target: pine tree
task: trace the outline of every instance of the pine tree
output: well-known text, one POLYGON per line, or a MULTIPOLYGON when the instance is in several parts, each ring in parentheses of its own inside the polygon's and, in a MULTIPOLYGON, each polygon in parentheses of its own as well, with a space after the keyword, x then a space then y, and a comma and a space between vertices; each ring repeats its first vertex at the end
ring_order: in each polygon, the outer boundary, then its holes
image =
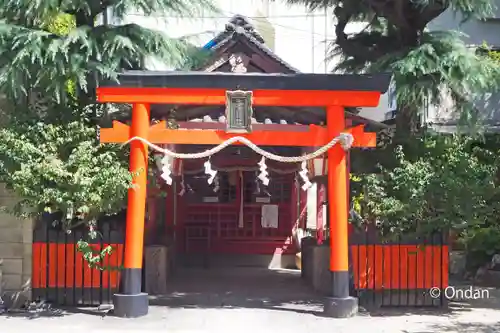
POLYGON ((310 9, 327 8, 332 10, 336 19, 334 30, 336 37, 331 49, 331 57, 340 55, 341 60, 336 69, 340 71, 355 72, 392 72, 394 81, 398 106, 396 121, 396 133, 397 137, 416 132, 419 126, 418 117, 427 105, 439 105, 444 96, 452 98, 464 121, 475 119, 473 101, 479 95, 496 88, 499 76, 498 65, 467 47, 464 43, 459 33, 448 31, 427 31, 427 25, 434 19, 447 10, 454 10, 466 20, 483 18, 493 11, 491 0, 352 0, 286 0, 290 3, 306 4, 310 9), (358 33, 348 34, 344 31, 347 25, 353 22, 367 22, 367 27, 358 33))
POLYGON ((153 57, 169 65, 175 66, 183 62, 183 58, 192 47, 187 40, 170 38, 163 33, 142 27, 136 24, 114 25, 97 23, 99 18, 106 12, 111 14, 116 21, 121 21, 127 13, 138 11, 147 16, 158 15, 189 17, 199 15, 201 10, 215 10, 210 0, 48 0, 41 1, 21 0, 1 0, 0 5, 0 88, 2 92, 17 97, 25 95, 34 89, 46 95, 53 96, 59 100, 67 97, 67 81, 72 79, 78 91, 87 91, 95 86, 101 78, 113 78, 121 68, 135 66, 141 63, 147 57, 153 57), (61 34, 50 31, 53 18, 65 13, 66 18, 74 23, 69 33, 61 34))
POLYGON ((483 52, 467 47, 461 34, 453 31, 428 31, 429 23, 447 10, 454 11, 465 20, 485 18, 494 9, 490 0, 286 0, 290 3, 306 4, 310 9, 326 8, 332 11, 336 19, 334 27, 336 38, 331 47, 330 57, 341 56, 336 70, 354 73, 391 72, 393 76, 398 107, 395 136, 379 149, 372 151, 352 152, 351 172, 361 171, 361 181, 351 187, 355 201, 361 202, 361 216, 366 220, 377 219, 380 223, 380 233, 388 237, 428 237, 431 232, 454 230, 472 232, 477 228, 493 225, 489 231, 498 230, 498 161, 494 152, 479 151, 472 147, 478 143, 469 137, 457 136, 431 135, 419 126, 419 117, 428 105, 439 106, 444 98, 451 98, 464 123, 474 125, 478 115, 473 102, 497 89, 500 76, 499 64, 493 52, 483 52), (346 27, 353 22, 366 22, 366 28, 354 34, 345 33, 346 27))

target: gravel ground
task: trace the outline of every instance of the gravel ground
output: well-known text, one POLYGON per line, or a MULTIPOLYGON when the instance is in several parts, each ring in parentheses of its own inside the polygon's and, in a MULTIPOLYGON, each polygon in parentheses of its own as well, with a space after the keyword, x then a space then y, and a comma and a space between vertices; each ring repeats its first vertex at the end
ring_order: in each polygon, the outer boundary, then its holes
POLYGON ((373 313, 362 312, 359 316, 347 319, 338 319, 326 318, 321 315, 321 298, 311 293, 292 272, 254 273, 242 270, 230 274, 210 271, 193 272, 179 276, 172 284, 169 294, 151 300, 150 314, 144 318, 130 319, 116 318, 94 309, 75 309, 35 313, 14 313, 0 317, 0 332, 13 333, 40 330, 52 333, 85 333, 170 332, 188 333, 195 332, 213 333, 236 332, 285 332, 289 333, 310 331, 344 333, 370 332, 411 333, 451 332, 470 333, 481 333, 500 332, 500 291, 491 289, 490 299, 453 303, 447 311, 433 310, 386 310, 373 313))

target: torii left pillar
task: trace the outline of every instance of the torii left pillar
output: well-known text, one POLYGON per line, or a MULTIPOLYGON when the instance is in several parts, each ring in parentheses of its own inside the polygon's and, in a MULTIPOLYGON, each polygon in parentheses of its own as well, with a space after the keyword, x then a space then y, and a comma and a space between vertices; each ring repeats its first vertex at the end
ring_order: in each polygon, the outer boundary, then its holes
MULTIPOLYGON (((114 295, 113 299, 114 309, 114 315, 121 317, 133 318, 147 315, 149 302, 147 294, 142 292, 142 270, 144 238, 147 176, 148 160, 148 146, 140 141, 136 140, 130 143, 130 171, 133 176, 133 187, 128 190, 128 204, 126 220, 126 232, 124 260, 124 266, 121 272, 121 278, 120 293, 114 295)), ((132 116, 132 122, 130 128, 130 137, 140 137, 147 138, 150 126, 150 114, 149 105, 137 103, 133 105, 132 116)))

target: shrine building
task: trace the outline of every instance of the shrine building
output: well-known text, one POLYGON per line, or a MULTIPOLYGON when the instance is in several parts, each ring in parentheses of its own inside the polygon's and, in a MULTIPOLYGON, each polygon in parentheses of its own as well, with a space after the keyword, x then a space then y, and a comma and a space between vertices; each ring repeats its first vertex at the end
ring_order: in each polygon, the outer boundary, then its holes
MULTIPOLYGON (((237 15, 226 25, 226 29, 204 47, 210 56, 189 71, 164 72, 135 70, 122 72, 117 81, 103 82, 97 90, 98 102, 130 104, 130 111, 113 114, 113 123, 99 130, 100 143, 123 143, 130 147, 130 170, 134 175, 134 187, 129 190, 125 236, 115 242, 110 235, 109 243, 118 243, 117 261, 123 261, 123 268, 93 281, 64 279, 64 287, 81 288, 105 288, 112 297, 115 315, 122 317, 138 317, 148 314, 149 293, 163 294, 172 267, 202 267, 208 269, 243 267, 278 269, 301 269, 305 275, 304 258, 297 260, 307 234, 327 250, 324 261, 328 272, 322 279, 325 291, 324 313, 332 317, 349 317, 357 313, 358 301, 351 293, 351 288, 380 289, 387 285, 384 279, 395 280, 394 287, 419 290, 435 285, 434 275, 447 269, 447 263, 431 259, 432 272, 429 279, 402 282, 384 273, 361 273, 372 264, 363 263, 371 250, 358 248, 354 257, 349 250, 349 150, 354 149, 371 149, 376 147, 376 130, 384 126, 355 115, 358 107, 376 107, 389 85, 391 74, 363 75, 303 74, 274 54, 265 44, 263 39, 246 18, 237 15), (150 276, 161 277, 163 286, 152 287, 150 276), (376 282, 368 282, 373 275, 376 282)), ((34 264, 34 284, 41 295, 60 282, 50 282, 52 269, 61 269, 56 257, 51 265, 34 264)), ((399 266, 416 245, 410 245, 397 261, 385 259, 372 265, 391 265, 390 272, 410 268, 399 266)), ((50 237, 42 235, 34 241, 48 242, 50 237)), ((432 252, 432 258, 445 258, 441 247, 439 257, 432 252)), ((34 252, 45 253, 41 244, 34 252)))

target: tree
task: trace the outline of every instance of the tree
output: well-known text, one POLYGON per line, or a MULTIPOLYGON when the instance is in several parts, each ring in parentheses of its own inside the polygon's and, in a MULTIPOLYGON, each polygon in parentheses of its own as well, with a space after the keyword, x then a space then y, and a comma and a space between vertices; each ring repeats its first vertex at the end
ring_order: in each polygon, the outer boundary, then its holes
POLYGON ((336 70, 354 72, 392 72, 395 86, 398 106, 396 118, 396 138, 416 133, 419 127, 418 116, 428 105, 439 105, 443 97, 452 98, 464 121, 474 118, 473 100, 480 95, 495 88, 499 77, 499 66, 466 46, 458 33, 446 31, 427 31, 426 27, 430 22, 446 10, 452 10, 463 16, 464 20, 475 18, 483 18, 493 11, 491 0, 436 0, 432 1, 396 0, 288 0, 289 3, 302 3, 313 9, 326 7, 333 10, 336 20, 335 33, 336 39, 332 45, 331 56, 341 55, 341 60, 336 70), (344 31, 350 22, 367 22, 366 28, 354 34, 348 34, 344 31))
MULTIPOLYGON (((115 78, 117 72, 125 67, 134 67, 143 62, 146 57, 155 58, 173 66, 182 63, 186 53, 192 46, 187 40, 170 38, 163 33, 142 27, 136 24, 114 25, 97 23, 99 18, 106 12, 112 14, 114 20, 120 21, 124 19, 126 14, 135 11, 143 12, 146 16, 162 14, 174 16, 188 17, 198 15, 201 10, 215 10, 210 0, 147 0, 143 1, 129 0, 72 0, 52 1, 4 0, 0 3, 0 51, 2 55, 0 85, 4 93, 18 97, 32 90, 37 89, 45 94, 49 93, 59 100, 67 97, 66 80, 74 80, 77 89, 86 92, 103 78, 115 78), (54 22, 50 19, 60 14, 66 14, 68 19, 74 21, 74 25, 68 33, 60 34, 48 30, 54 22)), ((86 105, 91 101, 84 99, 86 105)))
POLYGON ((495 151, 483 147, 477 140, 463 136, 428 136, 417 141, 420 152, 417 157, 411 158, 405 155, 400 147, 395 154, 399 162, 397 167, 390 169, 382 167, 379 173, 363 177, 369 189, 365 194, 366 210, 364 214, 376 216, 382 223, 382 231, 388 235, 412 234, 422 236, 445 230, 483 225, 497 216, 499 193, 497 174, 499 161, 495 151))
POLYGON ((500 51, 492 49, 486 45, 485 45, 484 49, 486 50, 487 56, 488 56, 494 61, 500 64, 500 51))
MULTIPOLYGON (((104 214, 113 214, 123 209, 125 196, 134 175, 127 171, 127 151, 116 145, 99 145, 96 139, 96 127, 100 117, 115 106, 95 104, 94 88, 101 79, 114 79, 120 70, 140 65, 146 57, 155 57, 172 66, 185 62, 186 53, 194 48, 187 40, 169 38, 160 32, 144 28, 135 24, 119 25, 97 24, 97 17, 108 9, 118 20, 131 10, 138 9, 148 15, 162 13, 184 16, 194 15, 200 9, 214 9, 208 0, 103 0, 24 1, 0 0, 0 90, 3 94, 0 117, 0 182, 4 183, 22 199, 12 212, 24 216, 39 216, 44 212, 57 212, 60 219, 55 221, 69 231, 76 225, 87 224, 90 238, 97 237, 95 225, 98 218, 104 214)), ((96 255, 84 240, 78 244, 89 264, 97 265, 110 249, 105 249, 96 255)))
POLYGON ((377 173, 361 175, 353 187, 354 201, 359 203, 356 208, 364 220, 377 220, 380 234, 388 239, 397 240, 403 238, 420 238, 429 240, 429 236, 445 231, 451 231, 457 238, 458 244, 467 250, 468 260, 468 268, 473 271, 491 260, 491 256, 500 251, 500 224, 497 219, 500 210, 499 143, 500 136, 496 135, 475 139, 469 136, 429 136, 419 139, 414 139, 417 153, 412 156, 406 156, 400 147, 396 150, 397 166, 389 168, 381 166, 377 173))
POLYGON ((306 4, 310 9, 326 8, 332 11, 336 20, 334 28, 336 39, 331 46, 330 58, 341 59, 335 69, 340 72, 363 73, 392 72, 398 107, 395 133, 391 140, 381 143, 380 148, 368 155, 366 151, 353 158, 353 165, 372 166, 378 162, 378 166, 369 170, 351 188, 364 220, 378 220, 381 234, 387 237, 427 237, 430 233, 451 230, 459 231, 471 250, 484 260, 489 260, 492 252, 500 249, 490 245, 499 242, 500 229, 498 221, 499 197, 498 138, 486 135, 487 149, 478 144, 481 138, 430 135, 420 126, 419 117, 429 105, 439 106, 444 98, 450 99, 465 125, 475 125, 479 116, 474 102, 499 88, 500 65, 496 52, 479 52, 466 46, 460 33, 451 31, 427 31, 428 24, 447 10, 453 11, 465 20, 483 18, 493 11, 492 0, 286 0, 290 3, 306 4), (346 33, 346 27, 353 22, 366 22, 366 27, 361 31, 350 34, 346 33))

